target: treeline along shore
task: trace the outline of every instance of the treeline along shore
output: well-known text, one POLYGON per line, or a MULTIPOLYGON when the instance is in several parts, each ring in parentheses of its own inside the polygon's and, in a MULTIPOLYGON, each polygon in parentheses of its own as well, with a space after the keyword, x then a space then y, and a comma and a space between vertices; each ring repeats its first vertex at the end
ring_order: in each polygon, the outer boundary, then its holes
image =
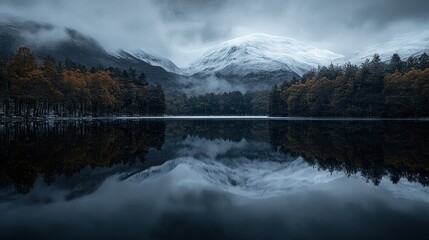
POLYGON ((161 85, 149 86, 144 73, 138 74, 136 70, 131 68, 126 71, 122 71, 117 68, 94 67, 89 69, 70 60, 62 62, 57 62, 52 57, 48 56, 44 59, 42 66, 38 66, 36 59, 29 48, 19 48, 15 55, 9 57, 4 54, 0 54, 0 116, 7 117, 16 116, 14 117, 32 118, 52 116, 71 117, 139 114, 140 115, 163 115, 165 110, 165 95, 161 85))
POLYGON ((388 62, 383 62, 377 54, 358 66, 353 64, 321 66, 307 73, 299 79, 295 79, 280 86, 274 86, 271 91, 251 91, 244 93, 237 91, 221 93, 209 93, 204 95, 188 96, 179 91, 165 94, 161 86, 150 86, 143 72, 139 73, 134 69, 122 70, 115 68, 94 67, 90 69, 69 60, 57 62, 51 57, 47 55, 40 67, 29 48, 20 48, 15 55, 10 57, 0 54, 0 117, 21 117, 27 119, 51 116, 59 117, 110 116, 128 116, 132 115, 145 116, 176 115, 188 116, 197 115, 257 115, 307 117, 372 117, 395 118, 414 118, 429 117, 429 56, 425 53, 417 57, 411 57, 404 61, 395 53, 388 62))
POLYGON ((382 62, 379 56, 375 54, 372 60, 367 60, 359 66, 348 63, 343 66, 335 66, 321 67, 304 75, 301 79, 292 82, 286 83, 279 87, 275 86, 270 95, 269 112, 270 116, 302 116, 321 117, 325 116, 354 117, 429 117, 429 56, 425 53, 418 58, 412 57, 403 62, 398 54, 394 54, 388 63, 382 62))

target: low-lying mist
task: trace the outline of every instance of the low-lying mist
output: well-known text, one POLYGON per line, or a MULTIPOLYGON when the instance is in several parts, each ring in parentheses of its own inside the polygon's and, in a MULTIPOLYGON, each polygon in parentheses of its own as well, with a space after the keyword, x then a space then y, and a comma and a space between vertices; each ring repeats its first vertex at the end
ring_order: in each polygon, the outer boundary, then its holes
POLYGON ((252 90, 250 87, 243 83, 232 83, 224 79, 219 78, 215 76, 210 76, 201 78, 190 77, 181 79, 181 83, 182 83, 184 87, 181 91, 186 94, 190 96, 195 96, 210 93, 217 93, 215 94, 226 92, 238 91, 242 93, 252 90))

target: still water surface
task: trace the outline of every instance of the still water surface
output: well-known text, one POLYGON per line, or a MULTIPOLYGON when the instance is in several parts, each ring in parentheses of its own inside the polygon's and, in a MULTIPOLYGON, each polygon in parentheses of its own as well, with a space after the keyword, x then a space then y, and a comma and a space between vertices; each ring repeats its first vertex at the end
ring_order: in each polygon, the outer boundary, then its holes
POLYGON ((409 121, 294 121, 244 120, 128 119, 112 120, 107 119, 96 121, 66 121, 0 124, 0 239, 28 238, 33 239, 171 239, 175 238, 198 239, 303 239, 322 238, 337 239, 388 238, 392 239, 427 238, 429 222, 429 122, 409 121))

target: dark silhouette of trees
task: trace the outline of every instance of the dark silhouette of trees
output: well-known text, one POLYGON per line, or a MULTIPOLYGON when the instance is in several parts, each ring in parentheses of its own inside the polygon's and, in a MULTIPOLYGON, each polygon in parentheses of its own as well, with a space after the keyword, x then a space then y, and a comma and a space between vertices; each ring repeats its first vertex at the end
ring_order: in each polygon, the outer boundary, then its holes
POLYGON ((43 121, 6 123, 0 130, 0 177, 4 177, 15 186, 20 193, 28 193, 40 175, 48 185, 58 177, 63 176, 69 177, 87 167, 109 168, 116 164, 138 164, 144 162, 146 155, 151 148, 160 150, 164 143, 165 135, 165 125, 163 121, 147 120, 149 121, 99 121, 95 122, 81 121, 57 121, 50 123, 43 121))
POLYGON ((291 84, 282 86, 279 99, 275 90, 271 91, 275 94, 270 103, 270 109, 277 110, 269 114, 273 116, 340 116, 363 117, 429 117, 429 79, 428 56, 424 53, 418 58, 410 57, 406 61, 402 61, 398 54, 394 54, 389 63, 383 63, 378 55, 374 55, 373 60, 367 60, 359 67, 349 63, 341 67, 336 66, 322 67, 303 76, 301 80, 291 84))
POLYGON ((2 110, 0 115, 30 118, 49 116, 92 116, 126 114, 153 115, 162 115, 165 110, 165 95, 161 86, 150 86, 146 81, 144 73, 138 75, 136 70, 131 68, 125 71, 113 68, 104 69, 100 67, 93 67, 89 72, 85 67, 67 59, 62 63, 56 63, 52 56, 47 56, 44 60, 42 66, 38 66, 35 58, 29 48, 20 48, 15 55, 8 60, 0 53, 0 106, 2 110))
POLYGON ((182 93, 174 93, 167 96, 166 105, 166 114, 173 115, 267 115, 268 113, 269 98, 270 92, 248 92, 244 94, 238 91, 232 91, 234 92, 216 94, 212 93, 196 96, 191 96, 189 97, 182 93))
POLYGON ((402 61, 399 55, 400 54, 395 53, 396 54, 393 54, 390 60, 390 62, 387 67, 388 69, 386 70, 390 73, 395 73, 393 72, 398 71, 402 73, 403 73, 403 65, 407 64, 403 62, 402 61))
POLYGON ((386 108, 385 115, 391 117, 399 115, 400 116, 429 116, 429 68, 424 69, 426 70, 412 69, 403 75, 398 71, 392 74, 387 74, 385 78, 385 88, 384 92, 385 100, 385 106, 386 108))
POLYGON ((270 141, 274 149, 278 149, 287 155, 300 156, 309 163, 320 169, 332 171, 342 171, 349 175, 359 173, 377 186, 384 176, 389 176, 393 183, 397 183, 402 177, 410 181, 418 182, 425 186, 429 185, 429 164, 427 160, 429 149, 425 146, 429 145, 429 129, 426 123, 419 123, 415 122, 401 123, 391 122, 387 123, 375 122, 295 121, 271 121, 270 126, 270 141))
POLYGON ((419 58, 418 64, 418 68, 422 70, 428 68, 429 68, 429 55, 428 57, 427 53, 423 53, 419 58))
MULTIPOLYGON (((131 121, 61 121, 7 122, 0 125, 0 185, 14 184, 20 192, 24 193, 29 191, 38 177, 42 177, 49 185, 58 177, 63 176, 69 177, 87 167, 109 168, 117 164, 138 164, 143 162, 150 148, 161 149, 167 132, 171 139, 184 139, 188 136, 203 138, 209 140, 222 139, 239 143, 244 139, 250 142, 262 144, 269 143, 273 146, 273 151, 280 151, 284 154, 284 161, 290 161, 292 157, 302 157, 305 161, 319 169, 344 172, 349 175, 359 173, 374 184, 378 184, 387 175, 396 184, 402 177, 429 186, 429 163, 427 159, 429 155, 429 128, 426 122, 418 122, 338 121, 241 121, 237 120, 215 121, 131 121)), ((266 156, 268 150, 263 146, 258 155, 252 154, 249 158, 260 159, 260 156, 266 156)), ((162 160, 153 162, 147 164, 161 164, 162 160)), ((137 165, 140 170, 144 169, 141 165, 137 165)), ((237 155, 247 154, 244 152, 237 155)))
POLYGON ((161 86, 149 86, 144 73, 139 73, 134 69, 123 70, 112 68, 93 67, 89 71, 84 67, 68 59, 58 64, 50 55, 45 58, 41 67, 37 65, 36 59, 28 48, 20 48, 15 55, 9 59, 0 53, 0 115, 30 118, 46 116, 82 116, 121 115, 161 115, 165 113, 173 115, 258 115, 283 116, 339 116, 362 117, 427 117, 429 110, 428 98, 429 92, 428 80, 429 58, 425 53, 418 57, 411 57, 404 61, 395 53, 388 63, 383 63, 378 55, 358 66, 349 63, 341 67, 331 64, 306 73, 302 78, 272 89, 272 91, 242 93, 237 91, 218 94, 211 93, 198 96, 187 96, 181 93, 173 93, 166 97, 161 86))
POLYGON ((8 57, 1 51, 0 52, 0 99, 1 103, 0 103, 3 107, 3 112, 7 114, 9 113, 10 109, 10 101, 9 103, 10 95, 10 82, 7 77, 6 79, 5 73, 5 69, 8 61, 8 57))
POLYGON ((270 116, 282 116, 280 115, 288 110, 286 109, 281 109, 287 106, 285 105, 287 104, 278 104, 281 100, 280 94, 281 92, 278 86, 276 84, 271 91, 269 96, 269 100, 268 113, 270 116))

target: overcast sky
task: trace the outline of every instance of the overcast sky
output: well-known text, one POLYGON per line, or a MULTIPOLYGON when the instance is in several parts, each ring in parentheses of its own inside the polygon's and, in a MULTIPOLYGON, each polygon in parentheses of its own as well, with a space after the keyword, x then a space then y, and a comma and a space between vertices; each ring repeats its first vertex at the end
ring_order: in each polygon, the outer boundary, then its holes
POLYGON ((229 39, 251 33, 260 32, 293 38, 342 54, 347 54, 358 50, 368 45, 388 40, 397 35, 429 28, 429 0, 423 0, 225 0, 68 0, 0 0, 0 13, 77 29, 85 34, 92 36, 110 51, 121 49, 129 50, 140 48, 170 58, 180 66, 185 66, 202 52, 204 48, 229 39))

